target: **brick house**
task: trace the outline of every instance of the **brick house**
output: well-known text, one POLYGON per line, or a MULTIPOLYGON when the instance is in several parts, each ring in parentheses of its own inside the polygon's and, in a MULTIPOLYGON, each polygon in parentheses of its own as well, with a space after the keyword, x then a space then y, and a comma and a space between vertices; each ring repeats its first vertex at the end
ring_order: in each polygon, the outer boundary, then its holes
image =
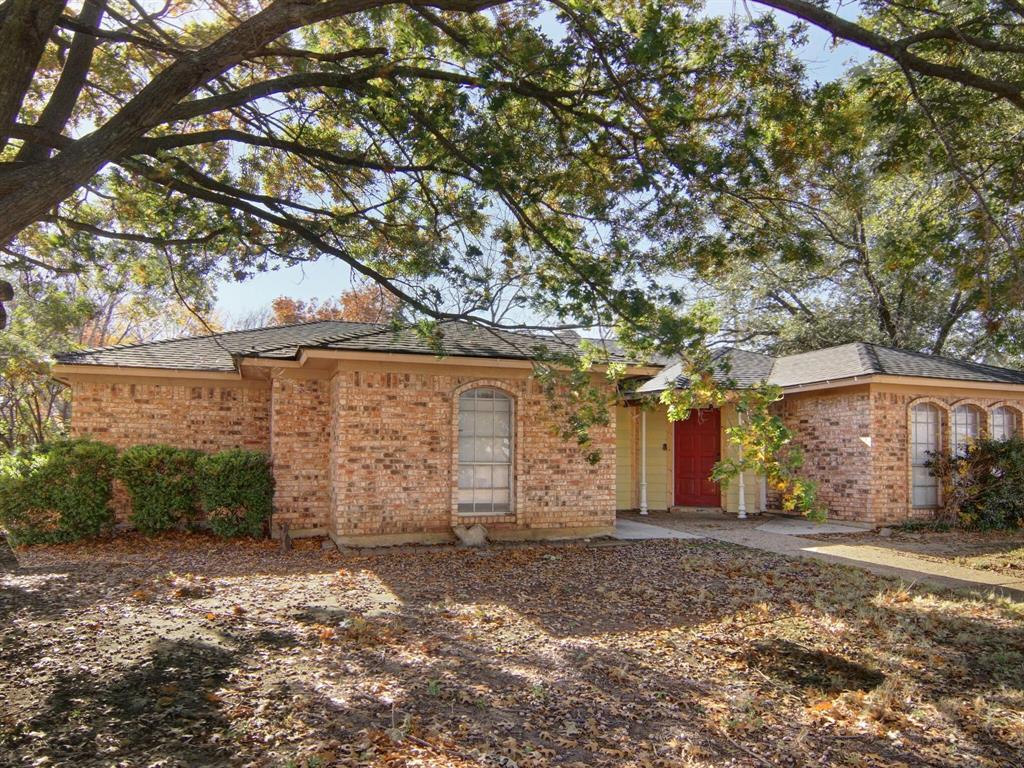
MULTIPOLYGON (((777 358, 732 348, 719 354, 720 375, 743 387, 763 380, 780 386, 784 394, 776 409, 804 452, 803 477, 816 481, 830 518, 880 524, 933 516, 941 502, 939 484, 924 465, 929 453, 961 451, 968 441, 983 435, 1001 438, 1020 433, 1024 419, 1024 372, 863 343, 853 343, 777 358)), ((669 423, 665 407, 643 408, 636 399, 617 410, 618 508, 643 508, 657 509, 713 505, 738 514, 770 508, 774 501, 762 479, 750 474, 723 489, 706 479, 711 466, 724 454, 737 450, 724 437, 724 429, 737 421, 733 406, 693 413, 684 422, 669 423)), ((638 387, 638 395, 652 398, 669 387, 686 387, 679 364, 670 365, 638 387)))
MULTIPOLYGON (((538 355, 564 352, 571 341, 484 329, 458 322, 442 323, 438 338, 428 342, 411 329, 361 323, 326 321, 68 353, 60 357, 53 373, 72 390, 72 432, 123 446, 160 442, 212 451, 239 445, 269 453, 276 481, 274 523, 287 523, 293 535, 329 535, 340 543, 365 545, 450 540, 454 524, 484 523, 492 538, 538 538, 600 535, 611 531, 617 510, 710 506, 738 513, 764 509, 772 502, 761 479, 749 475, 723 489, 706 478, 709 467, 730 449, 723 432, 738 417, 731 406, 699 412, 683 422, 669 424, 663 408, 625 398, 616 405, 614 424, 590 431, 601 460, 590 465, 576 444, 559 438, 547 397, 531 373, 538 355)), ((805 474, 818 481, 832 517, 882 523, 931 514, 939 502, 936 484, 920 464, 926 450, 953 448, 978 434, 1011 434, 1024 422, 1024 373, 862 344, 854 344, 775 359, 734 349, 723 354, 738 387, 768 379, 784 388, 780 411, 806 452, 805 474)), ((666 387, 683 386, 678 365, 630 368, 643 382, 639 394, 653 400, 666 387)), ((124 515, 123 497, 115 504, 124 515)))

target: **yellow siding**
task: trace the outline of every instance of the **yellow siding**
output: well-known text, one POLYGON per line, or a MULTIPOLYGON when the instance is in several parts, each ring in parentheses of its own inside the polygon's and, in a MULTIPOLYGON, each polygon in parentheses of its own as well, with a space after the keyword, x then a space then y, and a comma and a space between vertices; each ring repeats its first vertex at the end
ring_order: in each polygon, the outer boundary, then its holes
MULTIPOLYGON (((615 410, 617 446, 616 498, 618 509, 638 509, 640 504, 639 475, 639 443, 641 430, 639 406, 623 407, 618 405, 615 410)), ((648 510, 663 510, 668 508, 670 498, 672 434, 665 407, 659 406, 647 411, 647 488, 648 510)))
MULTIPOLYGON (((726 428, 737 425, 737 413, 734 405, 728 404, 721 407, 722 441, 722 456, 736 458, 738 451, 737 446, 729 442, 725 432, 726 428)), ((746 513, 751 514, 760 511, 761 479, 753 473, 748 471, 744 475, 746 513)), ((739 478, 722 487, 723 507, 727 512, 734 513, 738 512, 739 490, 739 478)))
POLYGON ((669 491, 671 480, 672 426, 668 420, 666 407, 660 405, 647 411, 647 460, 648 508, 652 510, 665 510, 671 505, 671 495, 669 491))
POLYGON ((635 496, 634 449, 635 444, 633 434, 633 416, 635 409, 619 406, 615 406, 616 430, 616 509, 625 510, 636 508, 637 504, 635 496))
MULTIPOLYGON (((647 460, 648 506, 649 510, 664 510, 674 504, 672 484, 673 441, 673 424, 667 419, 667 408, 660 405, 647 411, 647 460)), ((617 447, 617 509, 635 509, 639 507, 639 455, 640 423, 638 407, 620 407, 615 408, 617 447)), ((746 510, 750 515, 761 509, 761 480, 754 473, 748 472, 744 475, 746 510)), ((736 423, 736 411, 732 405, 725 405, 721 410, 722 436, 721 452, 723 456, 735 456, 737 448, 728 442, 724 429, 736 423)), ((722 487, 722 505, 728 512, 736 513, 738 506, 738 479, 722 487)))

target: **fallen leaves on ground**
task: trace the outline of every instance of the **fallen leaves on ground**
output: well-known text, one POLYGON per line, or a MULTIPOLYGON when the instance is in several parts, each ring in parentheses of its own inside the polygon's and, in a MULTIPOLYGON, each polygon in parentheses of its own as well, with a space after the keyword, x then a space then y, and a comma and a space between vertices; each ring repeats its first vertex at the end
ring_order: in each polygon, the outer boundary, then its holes
POLYGON ((152 541, 130 536, 104 542, 23 550, 21 568, 0 574, 0 765, 134 766, 518 766, 1002 766, 1022 764, 1024 747, 1024 617, 1019 606, 1000 598, 928 591, 841 567, 702 541, 528 545, 477 550, 428 548, 366 554, 326 552, 314 541, 282 554, 269 542, 224 543, 204 536, 168 536, 152 541))

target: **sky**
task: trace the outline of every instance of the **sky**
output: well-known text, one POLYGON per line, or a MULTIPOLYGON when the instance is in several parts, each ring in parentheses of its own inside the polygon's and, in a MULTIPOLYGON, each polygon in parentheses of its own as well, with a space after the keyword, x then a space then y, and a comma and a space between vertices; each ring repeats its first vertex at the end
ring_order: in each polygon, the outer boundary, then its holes
MULTIPOLYGON (((334 258, 324 257, 318 261, 261 274, 243 282, 225 281, 218 286, 216 307, 219 318, 226 324, 267 306, 277 297, 284 296, 300 299, 336 297, 351 286, 351 269, 334 258)), ((809 79, 824 82, 836 79, 851 65, 866 59, 867 51, 847 42, 834 47, 831 35, 813 26, 808 32, 808 43, 797 52, 806 65, 809 79)), ((715 15, 743 14, 747 12, 741 0, 707 0, 707 13, 715 15)), ((797 20, 781 12, 774 13, 787 24, 797 20)), ((752 13, 764 12, 759 6, 750 5, 752 13)))

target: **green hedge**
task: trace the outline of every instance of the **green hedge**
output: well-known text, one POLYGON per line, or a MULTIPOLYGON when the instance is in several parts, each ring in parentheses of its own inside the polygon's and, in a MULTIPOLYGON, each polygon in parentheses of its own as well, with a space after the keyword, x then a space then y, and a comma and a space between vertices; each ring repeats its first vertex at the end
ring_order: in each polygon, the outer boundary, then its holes
POLYGON ((200 457, 197 466, 197 482, 200 502, 211 528, 216 534, 226 537, 244 536, 257 537, 264 534, 265 525, 272 512, 273 490, 273 478, 268 458, 260 452, 241 449, 234 449, 200 457))
POLYGON ((196 465, 202 454, 195 450, 177 448, 167 445, 139 445, 124 449, 117 464, 116 475, 127 491, 131 506, 130 520, 136 529, 147 535, 182 527, 193 527, 198 517, 196 465))
POLYGON ((114 515, 110 506, 113 478, 117 478, 127 490, 131 508, 130 521, 143 534, 153 534, 172 529, 196 526, 203 511, 212 531, 223 537, 263 535, 272 511, 273 479, 269 459, 260 452, 236 449, 210 454, 164 445, 139 445, 124 450, 119 457, 115 447, 91 440, 77 439, 51 443, 26 452, 0 455, 0 524, 14 544, 58 543, 100 534, 114 525, 114 515))
POLYGON ((113 476, 117 458, 116 448, 99 442, 85 439, 51 442, 26 452, 18 452, 0 457, 0 522, 13 544, 58 543, 100 534, 112 526, 114 518, 110 505, 113 476))

